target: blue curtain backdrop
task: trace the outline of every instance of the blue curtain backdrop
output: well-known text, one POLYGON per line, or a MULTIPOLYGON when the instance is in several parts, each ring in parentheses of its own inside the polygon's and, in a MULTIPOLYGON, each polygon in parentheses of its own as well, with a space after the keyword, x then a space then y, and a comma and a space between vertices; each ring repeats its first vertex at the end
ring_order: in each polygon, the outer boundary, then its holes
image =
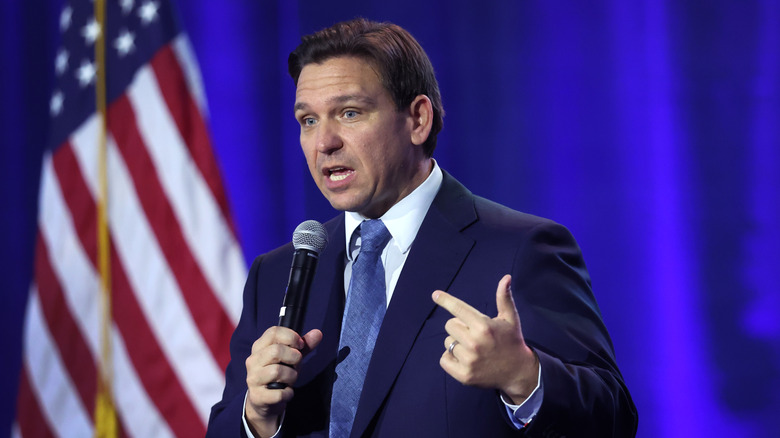
MULTIPOLYGON (((311 182, 297 141, 298 129, 291 113, 295 90, 286 72, 286 58, 302 35, 355 15, 396 22, 410 30, 427 50, 437 71, 447 114, 435 158, 477 194, 566 224, 579 240, 593 278, 594 289, 613 339, 621 368, 640 412, 640 437, 776 436, 780 397, 780 39, 780 1, 696 1, 661 0, 568 2, 552 1, 340 1, 185 1, 178 4, 201 67, 209 105, 212 134, 247 260, 289 240, 293 228, 305 218, 325 220, 334 214, 311 182)), ((2 64, 0 68, 1 147, 0 219, 2 275, 0 401, 0 437, 10 430, 20 359, 22 317, 31 271, 41 150, 45 139, 61 0, 27 2, 11 0, 0 5, 2 64)))

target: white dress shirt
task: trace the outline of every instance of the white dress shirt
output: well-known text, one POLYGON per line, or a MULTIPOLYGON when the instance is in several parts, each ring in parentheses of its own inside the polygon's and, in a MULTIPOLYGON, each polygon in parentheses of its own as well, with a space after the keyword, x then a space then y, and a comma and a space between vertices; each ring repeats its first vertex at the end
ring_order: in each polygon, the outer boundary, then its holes
MULTIPOLYGON (((383 250, 381 258, 385 270, 386 298, 386 305, 388 305, 404 264, 411 248, 412 244, 433 200, 438 192, 442 181, 442 171, 434 160, 434 167, 427 179, 412 192, 394 205, 380 218, 390 233, 392 237, 383 250)), ((345 295, 349 289, 353 262, 359 252, 360 244, 360 235, 355 232, 363 221, 368 219, 355 212, 345 212, 345 236, 347 260, 344 275, 345 295)))

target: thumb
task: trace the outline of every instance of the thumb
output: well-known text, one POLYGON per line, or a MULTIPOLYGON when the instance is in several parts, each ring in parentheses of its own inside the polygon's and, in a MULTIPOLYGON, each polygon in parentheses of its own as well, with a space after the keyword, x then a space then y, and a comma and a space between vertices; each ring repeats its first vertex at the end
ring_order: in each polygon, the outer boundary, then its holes
POLYGON ((321 331, 317 329, 313 329, 305 334, 303 338, 305 346, 302 350, 304 356, 309 352, 318 346, 322 339, 323 335, 321 331))
POLYGON ((498 318, 502 319, 514 324, 518 322, 519 318, 512 294, 511 287, 511 275, 507 274, 499 282, 496 293, 496 299, 498 314, 498 318))

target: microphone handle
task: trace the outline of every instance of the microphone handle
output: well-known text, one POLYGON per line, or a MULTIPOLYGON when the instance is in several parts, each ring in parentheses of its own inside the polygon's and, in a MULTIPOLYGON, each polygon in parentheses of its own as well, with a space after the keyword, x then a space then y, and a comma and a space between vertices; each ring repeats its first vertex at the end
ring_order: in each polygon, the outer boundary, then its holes
POLYGON ((284 304, 280 311, 279 325, 285 327, 290 328, 300 335, 303 328, 304 319, 309 293, 318 261, 318 256, 315 252, 304 249, 297 249, 294 254, 289 277, 287 290, 285 294, 284 304))
MULTIPOLYGON (((302 330, 309 293, 318 261, 318 253, 304 249, 297 249, 294 254, 289 277, 287 290, 285 294, 284 302, 280 311, 279 326, 290 328, 300 335, 302 330)), ((276 382, 271 382, 266 387, 270 389, 283 389, 287 387, 286 383, 276 382)))

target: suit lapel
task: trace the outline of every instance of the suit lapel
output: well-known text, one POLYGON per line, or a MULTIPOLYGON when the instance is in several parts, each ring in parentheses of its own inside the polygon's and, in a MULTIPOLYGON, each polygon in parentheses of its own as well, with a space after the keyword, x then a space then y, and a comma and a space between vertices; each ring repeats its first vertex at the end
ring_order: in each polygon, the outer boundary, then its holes
POLYGON ((471 194, 459 183, 445 173, 441 188, 429 210, 417 235, 396 286, 379 334, 365 380, 351 435, 357 437, 362 435, 381 407, 405 361, 424 323, 436 306, 431 299, 432 292, 438 289, 447 290, 474 245, 473 240, 461 234, 461 230, 477 219, 471 194))

